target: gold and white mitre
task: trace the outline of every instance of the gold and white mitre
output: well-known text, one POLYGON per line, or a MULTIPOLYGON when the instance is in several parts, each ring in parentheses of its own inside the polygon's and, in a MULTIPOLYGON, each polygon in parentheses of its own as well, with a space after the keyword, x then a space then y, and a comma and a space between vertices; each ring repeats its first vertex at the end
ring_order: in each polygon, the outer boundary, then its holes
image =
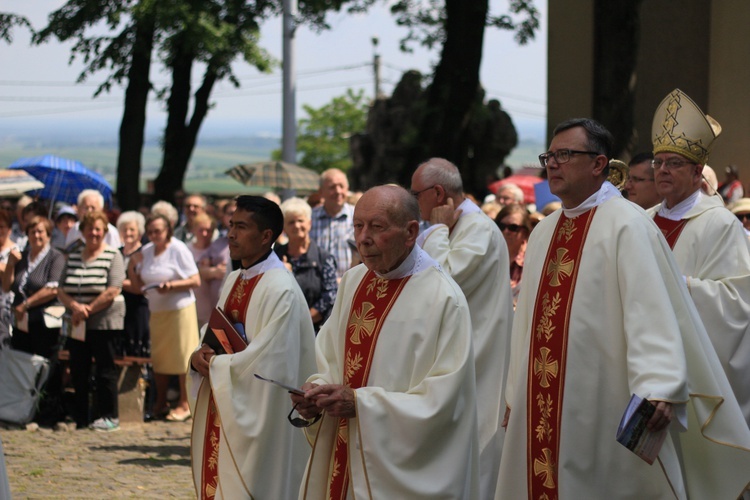
POLYGON ((712 144, 721 132, 721 126, 715 119, 703 113, 699 107, 681 90, 675 89, 660 103, 655 113, 652 124, 652 131, 653 153, 667 152, 680 154, 692 161, 704 165, 707 161, 712 144))

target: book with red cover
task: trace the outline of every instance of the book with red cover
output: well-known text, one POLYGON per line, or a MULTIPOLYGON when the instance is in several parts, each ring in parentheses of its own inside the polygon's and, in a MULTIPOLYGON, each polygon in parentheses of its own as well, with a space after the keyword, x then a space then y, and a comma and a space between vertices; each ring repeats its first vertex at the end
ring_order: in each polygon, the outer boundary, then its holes
POLYGON ((230 354, 240 352, 244 350, 248 344, 244 337, 240 334, 220 307, 215 307, 211 314, 206 331, 202 342, 208 345, 218 354, 230 354))

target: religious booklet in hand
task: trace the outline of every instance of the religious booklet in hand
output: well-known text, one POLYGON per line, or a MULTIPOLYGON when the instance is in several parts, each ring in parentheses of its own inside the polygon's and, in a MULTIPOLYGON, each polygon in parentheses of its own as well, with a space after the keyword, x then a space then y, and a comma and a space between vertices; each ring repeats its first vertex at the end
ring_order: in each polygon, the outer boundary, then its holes
POLYGON ((212 312, 202 342, 208 345, 218 354, 231 354, 243 351, 246 347, 248 343, 243 335, 237 330, 233 324, 225 314, 221 308, 217 307, 212 312))
POLYGON ((633 394, 624 413, 617 431, 616 440, 649 464, 653 464, 659 452, 667 434, 668 427, 656 432, 648 431, 646 424, 657 409, 646 399, 633 394))

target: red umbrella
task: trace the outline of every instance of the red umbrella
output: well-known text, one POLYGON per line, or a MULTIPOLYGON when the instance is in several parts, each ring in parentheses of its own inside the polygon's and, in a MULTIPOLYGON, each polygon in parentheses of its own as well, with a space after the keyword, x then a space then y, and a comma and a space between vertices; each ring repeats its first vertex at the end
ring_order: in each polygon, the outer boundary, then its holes
POLYGON ((535 175, 515 174, 503 179, 495 182, 489 185, 488 188, 493 194, 497 194, 498 189, 505 184, 513 184, 519 187, 522 191, 524 195, 524 204, 535 203, 535 198, 534 185, 542 181, 542 178, 535 175))

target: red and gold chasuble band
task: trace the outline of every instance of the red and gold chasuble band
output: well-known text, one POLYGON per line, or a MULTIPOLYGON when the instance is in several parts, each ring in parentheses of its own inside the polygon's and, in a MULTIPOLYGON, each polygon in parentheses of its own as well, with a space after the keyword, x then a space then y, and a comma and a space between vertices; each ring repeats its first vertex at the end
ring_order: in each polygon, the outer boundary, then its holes
POLYGON ((537 294, 532 324, 528 369, 527 424, 527 478, 529 499, 540 500, 553 500, 558 498, 557 466, 558 462, 568 334, 570 313, 584 243, 596 208, 574 218, 568 218, 562 213, 547 253, 537 294))
MULTIPOLYGON (((221 423, 212 392, 209 396, 203 448, 201 484, 201 500, 214 499, 218 483, 218 468, 219 448, 221 432, 221 423)), ((255 287, 263 274, 260 274, 250 279, 242 279, 241 273, 237 278, 225 302, 223 310, 228 318, 237 323, 244 323, 249 302, 255 287)))
MULTIPOLYGON (((377 276, 374 272, 368 271, 360 283, 354 296, 347 324, 345 343, 344 385, 356 389, 364 386, 367 382, 378 336, 385 321, 409 277, 388 280, 377 276)), ((339 420, 336 442, 332 453, 328 485, 329 499, 342 500, 346 498, 350 477, 348 449, 348 419, 343 418, 339 420)))
POLYGON ((688 221, 688 219, 683 219, 675 221, 662 217, 657 214, 654 218, 654 221, 661 231, 667 241, 670 248, 673 249, 681 233, 688 221))

